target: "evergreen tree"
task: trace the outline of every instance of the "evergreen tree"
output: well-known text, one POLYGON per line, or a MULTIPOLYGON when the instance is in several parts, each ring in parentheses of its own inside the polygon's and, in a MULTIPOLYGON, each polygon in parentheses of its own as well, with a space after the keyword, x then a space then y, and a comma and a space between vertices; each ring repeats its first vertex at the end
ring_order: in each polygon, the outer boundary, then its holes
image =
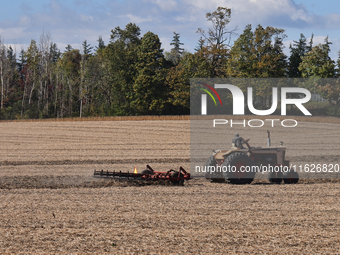
POLYGON ((7 58, 10 63, 12 69, 16 64, 16 57, 14 52, 11 46, 10 45, 7 51, 7 58))
POLYGON ((101 50, 105 48, 105 44, 102 38, 102 36, 99 36, 98 41, 97 39, 98 43, 98 47, 97 45, 96 47, 97 52, 99 50, 101 50))
POLYGON ((335 77, 338 78, 340 77, 340 51, 338 51, 338 57, 336 63, 335 73, 335 77))
POLYGON ((167 60, 171 61, 174 65, 177 65, 179 62, 182 55, 184 49, 179 46, 183 45, 185 45, 184 44, 180 42, 180 37, 179 33, 174 32, 174 34, 172 42, 169 44, 173 46, 173 47, 167 57, 167 60))
POLYGON ((18 68, 18 70, 20 73, 23 69, 26 63, 25 52, 23 49, 20 52, 19 56, 19 60, 17 64, 18 68))
POLYGON ((68 45, 65 47, 65 52, 69 52, 73 50, 72 46, 70 44, 66 44, 68 45))
POLYGON ((327 36, 324 40, 325 43, 323 44, 322 45, 324 51, 327 52, 328 56, 330 52, 330 47, 329 45, 333 43, 331 42, 329 42, 329 37, 327 36))
POLYGON ((91 50, 94 48, 90 46, 91 45, 87 43, 87 40, 84 40, 82 44, 83 48, 83 54, 85 55, 89 55, 91 54, 91 50))
POLYGON ((309 44, 306 48, 308 53, 309 52, 312 50, 313 46, 313 39, 314 35, 312 32, 311 38, 309 42, 309 44))
POLYGON ((201 51, 204 47, 205 43, 205 41, 201 35, 200 39, 199 39, 196 47, 195 50, 197 52, 201 51))
POLYGON ((299 66, 302 61, 302 58, 308 50, 305 37, 301 32, 299 41, 294 41, 293 47, 291 44, 290 47, 290 54, 288 68, 288 76, 291 77, 301 77, 301 71, 299 70, 299 66))
POLYGON ((61 53, 56 44, 57 43, 51 43, 50 46, 50 50, 51 62, 53 63, 57 62, 61 55, 61 53))
MULTIPOLYGON (((28 87, 28 92, 27 90, 29 97, 28 104, 31 105, 31 103, 35 102, 35 97, 37 97, 37 86, 39 82, 38 80, 39 78, 39 68, 40 56, 37 44, 35 40, 31 40, 30 46, 29 47, 25 53, 25 58, 27 62, 27 69, 26 78, 28 81, 27 85, 28 87)), ((39 109, 35 106, 31 106, 31 113, 30 117, 37 118, 39 117, 39 109)))

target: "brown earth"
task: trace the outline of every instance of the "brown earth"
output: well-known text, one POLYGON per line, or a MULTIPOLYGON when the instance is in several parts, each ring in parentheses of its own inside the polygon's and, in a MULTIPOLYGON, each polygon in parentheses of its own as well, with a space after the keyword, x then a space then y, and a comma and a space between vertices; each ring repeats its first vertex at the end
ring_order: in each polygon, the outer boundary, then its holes
MULTIPOLYGON (((161 171, 182 167, 189 169, 190 147, 189 120, 136 121, 32 122, 0 122, 1 135, 0 162, 0 254, 193 254, 261 253, 272 254, 332 254, 340 252, 339 184, 337 179, 315 179, 305 178, 295 185, 271 185, 260 173, 251 185, 214 184, 202 179, 193 179, 181 186, 154 185, 138 182, 117 181, 92 177, 94 169, 130 171, 135 167, 140 171, 148 164, 161 171)), ((339 164, 339 149, 340 125, 335 123, 319 123, 299 122, 299 126, 293 129, 276 128, 272 130, 273 144, 283 141, 287 147, 287 157, 293 164, 320 163, 339 164)), ((250 137, 253 145, 260 146, 266 144, 266 128, 252 129, 238 130, 246 138, 250 137)), ((226 128, 220 131, 229 140, 236 131, 234 128, 226 128)))

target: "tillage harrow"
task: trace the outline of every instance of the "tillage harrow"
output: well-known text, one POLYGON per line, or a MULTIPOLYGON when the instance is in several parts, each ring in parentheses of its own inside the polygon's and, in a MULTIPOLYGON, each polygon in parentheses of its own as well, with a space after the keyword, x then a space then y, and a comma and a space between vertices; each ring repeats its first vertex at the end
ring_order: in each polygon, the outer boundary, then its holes
POLYGON ((100 171, 94 170, 94 177, 103 177, 121 179, 133 179, 149 181, 153 181, 157 180, 168 181, 173 184, 180 185, 184 183, 184 180, 188 180, 191 179, 190 174, 182 167, 180 167, 179 171, 174 171, 176 170, 171 169, 166 172, 155 171, 151 166, 147 165, 145 170, 141 171, 141 173, 137 173, 137 168, 135 168, 133 172, 110 171, 98 170, 100 171))

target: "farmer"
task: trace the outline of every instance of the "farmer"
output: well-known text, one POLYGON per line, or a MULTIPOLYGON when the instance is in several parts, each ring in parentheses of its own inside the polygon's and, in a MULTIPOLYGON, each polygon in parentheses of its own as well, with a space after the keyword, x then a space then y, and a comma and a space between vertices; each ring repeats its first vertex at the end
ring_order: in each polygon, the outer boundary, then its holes
POLYGON ((238 133, 236 133, 234 138, 232 140, 232 147, 241 149, 245 149, 242 144, 243 144, 245 140, 241 137, 240 137, 238 133))

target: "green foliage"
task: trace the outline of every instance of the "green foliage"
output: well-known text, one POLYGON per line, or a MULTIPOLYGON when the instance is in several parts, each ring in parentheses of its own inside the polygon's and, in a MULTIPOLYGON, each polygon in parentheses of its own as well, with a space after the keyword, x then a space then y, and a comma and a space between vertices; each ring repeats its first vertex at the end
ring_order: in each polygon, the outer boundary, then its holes
POLYGON ((107 75, 105 78, 109 84, 110 104, 113 115, 135 115, 137 111, 130 103, 134 98, 134 93, 133 86, 135 78, 137 74, 136 64, 138 61, 138 50, 141 43, 140 34, 140 28, 134 24, 129 23, 124 30, 123 30, 118 27, 111 31, 111 41, 103 51, 102 55, 104 59, 104 66, 107 75))
MULTIPOLYGON (((238 39, 235 42, 233 47, 231 48, 229 61, 226 67, 226 72, 229 77, 256 78, 275 78, 284 77, 286 74, 286 57, 283 52, 283 40, 285 37, 284 31, 285 30, 271 27, 264 28, 259 24, 253 33, 251 25, 247 25, 245 29, 238 39)), ((271 106, 272 84, 270 83, 262 83, 261 86, 253 86, 254 102, 259 102, 258 104, 262 109, 266 109, 271 106)))
MULTIPOLYGON (((31 118, 106 116, 113 115, 190 114, 190 78, 256 77, 260 78, 279 77, 311 77, 303 86, 313 90, 329 101, 320 109, 313 109, 313 113, 339 115, 340 95, 339 81, 320 84, 320 77, 332 77, 339 76, 340 56, 335 70, 335 63, 329 57, 329 42, 327 37, 325 43, 313 47, 313 35, 308 45, 303 34, 290 48, 289 64, 287 65, 283 49, 284 30, 278 28, 257 26, 254 31, 249 24, 230 48, 229 41, 235 31, 227 28, 231 18, 231 9, 219 6, 215 11, 206 15, 207 20, 211 26, 206 32, 202 29, 197 29, 201 36, 194 54, 183 51, 179 33, 174 32, 171 52, 163 54, 159 37, 150 31, 142 35, 139 27, 133 23, 127 24, 124 29, 117 27, 111 30, 110 42, 106 46, 100 35, 94 52, 87 40, 83 41, 81 52, 68 44, 63 54, 51 40, 48 35, 43 34, 38 42, 32 40, 26 51, 19 52, 18 62, 12 47, 6 47, 0 42, 0 66, 1 100, 0 119, 31 118)), ((257 109, 266 109, 271 106, 272 84, 266 83, 260 85, 253 83, 254 104, 257 109)), ((291 113, 300 113, 298 109, 290 108, 291 113)))
POLYGON ((243 32, 235 42, 233 47, 231 48, 230 55, 230 59, 227 66, 227 72, 228 76, 233 77, 256 77, 256 70, 257 60, 255 55, 256 51, 254 43, 254 39, 255 35, 252 31, 251 25, 247 25, 243 32))
POLYGON ((230 59, 227 66, 227 74, 232 77, 265 78, 284 77, 286 68, 286 57, 283 52, 283 40, 286 36, 283 34, 284 30, 271 27, 264 28, 259 24, 253 33, 251 25, 247 25, 244 31, 235 42, 230 52, 230 59))
POLYGON ((325 115, 331 116, 335 116, 340 117, 340 107, 337 105, 333 105, 329 107, 327 107, 325 115))
POLYGON ((141 40, 141 43, 138 48, 136 69, 137 73, 133 86, 133 99, 131 102, 132 107, 142 114, 161 114, 166 98, 164 98, 166 90, 164 83, 165 72, 164 69, 165 61, 158 36, 151 32, 147 32, 141 40))
POLYGON ((27 51, 26 51, 24 56, 28 65, 31 69, 36 69, 38 66, 39 57, 40 57, 38 48, 37 44, 35 40, 31 40, 30 46, 28 47, 27 51))
POLYGON ((80 66, 81 55, 79 51, 79 50, 74 49, 63 54, 63 56, 60 60, 60 64, 61 64, 63 69, 66 73, 66 75, 72 77, 72 78, 76 78, 78 75, 79 70, 80 66))
POLYGON ((214 68, 208 60, 204 56, 201 52, 193 54, 189 53, 186 55, 184 57, 177 66, 170 69, 168 74, 166 78, 166 84, 170 89, 168 101, 173 105, 179 107, 180 112, 176 113, 179 114, 189 113, 190 105, 190 78, 203 78, 210 77, 211 73, 214 68))
POLYGON ((330 52, 328 38, 325 39, 325 44, 319 44, 313 47, 312 47, 311 51, 307 53, 302 57, 302 61, 299 66, 299 70, 303 78, 312 77, 316 77, 327 78, 334 77, 335 73, 335 63, 329 56, 329 50, 330 52))

